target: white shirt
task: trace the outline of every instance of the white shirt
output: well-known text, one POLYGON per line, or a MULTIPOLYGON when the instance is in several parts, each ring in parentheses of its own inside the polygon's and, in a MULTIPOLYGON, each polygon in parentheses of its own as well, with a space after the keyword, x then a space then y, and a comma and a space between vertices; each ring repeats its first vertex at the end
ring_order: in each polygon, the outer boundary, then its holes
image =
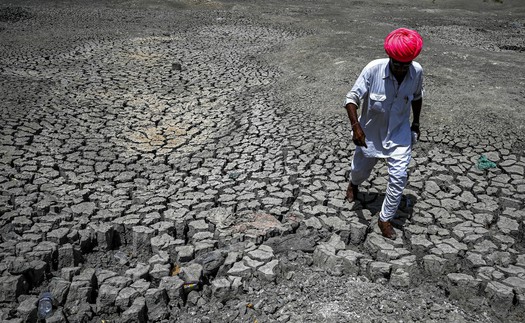
POLYGON ((366 137, 365 141, 368 148, 360 147, 366 157, 386 158, 395 155, 407 153, 411 148, 410 114, 412 101, 421 99, 423 94, 423 70, 420 64, 413 61, 400 87, 389 67, 389 58, 373 60, 364 68, 351 90, 346 96, 345 106, 351 102, 362 109, 359 121, 366 137))

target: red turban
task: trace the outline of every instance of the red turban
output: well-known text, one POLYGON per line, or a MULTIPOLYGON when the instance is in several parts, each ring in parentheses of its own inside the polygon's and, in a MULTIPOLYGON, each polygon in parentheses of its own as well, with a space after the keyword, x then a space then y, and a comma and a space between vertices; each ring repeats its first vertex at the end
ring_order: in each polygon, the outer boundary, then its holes
POLYGON ((384 45, 385 50, 388 56, 399 62, 409 62, 416 58, 419 54, 423 46, 423 40, 421 36, 417 31, 404 28, 400 28, 393 31, 385 38, 384 45))

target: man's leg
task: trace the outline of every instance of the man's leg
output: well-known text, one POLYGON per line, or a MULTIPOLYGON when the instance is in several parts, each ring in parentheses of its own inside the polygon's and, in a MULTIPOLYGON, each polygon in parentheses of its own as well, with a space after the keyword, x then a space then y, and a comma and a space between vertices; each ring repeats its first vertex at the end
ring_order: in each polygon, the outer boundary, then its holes
POLYGON ((395 232, 390 222, 395 215, 401 200, 403 191, 407 183, 407 177, 408 179, 407 171, 411 156, 411 151, 409 150, 406 154, 398 156, 387 158, 389 178, 385 197, 380 214, 380 218, 378 224, 382 232, 383 236, 393 239, 397 238, 395 232))
POLYGON ((358 185, 362 184, 370 175, 374 167, 377 162, 377 158, 369 158, 365 157, 360 147, 356 147, 353 158, 351 166, 350 182, 346 194, 346 198, 349 202, 353 202, 357 196, 358 190, 358 185))

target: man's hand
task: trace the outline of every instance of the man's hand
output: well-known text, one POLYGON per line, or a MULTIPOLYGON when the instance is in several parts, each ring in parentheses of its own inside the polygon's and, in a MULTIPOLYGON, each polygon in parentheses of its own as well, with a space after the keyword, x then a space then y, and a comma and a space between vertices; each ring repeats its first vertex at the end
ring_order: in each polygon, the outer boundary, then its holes
POLYGON ((420 135, 420 129, 419 125, 420 115, 422 107, 422 99, 417 99, 419 100, 412 101, 411 106, 412 104, 413 120, 411 130, 412 131, 416 132, 419 141, 420 135))
POLYGON ((416 132, 418 140, 419 140, 420 136, 420 130, 419 123, 413 123, 411 127, 411 131, 416 132))
POLYGON ((347 111, 350 122, 352 126, 353 133, 353 137, 352 140, 356 146, 364 146, 366 149, 367 147, 365 140, 365 135, 358 121, 357 112, 357 108, 358 108, 355 104, 351 103, 348 103, 345 107, 347 111))
POLYGON ((367 147, 365 140, 366 137, 359 123, 356 123, 353 128, 353 136, 352 140, 355 145, 358 146, 364 146, 366 149, 367 147))

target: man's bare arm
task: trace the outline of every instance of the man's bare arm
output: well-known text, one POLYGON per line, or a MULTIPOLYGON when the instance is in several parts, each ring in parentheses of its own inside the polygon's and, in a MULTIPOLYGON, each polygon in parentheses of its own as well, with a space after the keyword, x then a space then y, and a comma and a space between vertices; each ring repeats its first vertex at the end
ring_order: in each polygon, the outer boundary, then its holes
POLYGON ((352 128, 353 132, 353 136, 352 140, 356 146, 363 146, 367 148, 366 141, 365 143, 365 138, 366 138, 364 133, 359 122, 358 123, 357 111, 358 107, 354 104, 353 103, 349 103, 345 106, 352 128))
POLYGON ((420 119, 420 115, 422 107, 422 99, 417 99, 419 100, 412 101, 412 108, 413 120, 411 128, 411 130, 417 133, 419 139, 420 135, 420 129, 419 125, 420 119))

